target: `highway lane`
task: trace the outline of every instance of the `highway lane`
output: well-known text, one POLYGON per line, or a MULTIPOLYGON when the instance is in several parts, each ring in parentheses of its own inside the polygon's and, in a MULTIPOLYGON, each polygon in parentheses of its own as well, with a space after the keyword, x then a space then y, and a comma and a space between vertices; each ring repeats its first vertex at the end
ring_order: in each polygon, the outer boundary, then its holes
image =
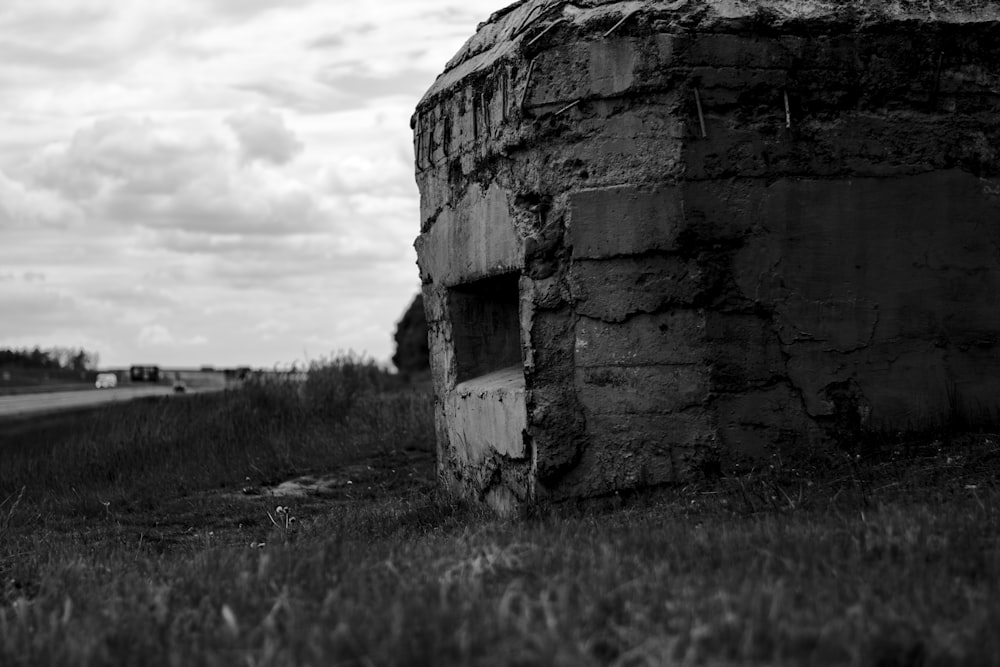
POLYGON ((65 410, 94 407, 104 404, 126 401, 149 396, 169 395, 173 393, 170 386, 146 386, 142 387, 122 387, 111 389, 99 389, 5 396, 0 396, 0 418, 57 412, 65 410))

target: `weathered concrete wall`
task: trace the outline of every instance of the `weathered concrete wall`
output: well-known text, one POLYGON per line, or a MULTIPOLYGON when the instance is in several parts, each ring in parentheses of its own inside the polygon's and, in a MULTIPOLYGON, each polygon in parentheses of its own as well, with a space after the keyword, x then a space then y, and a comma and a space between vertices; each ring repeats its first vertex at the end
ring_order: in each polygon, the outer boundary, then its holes
POLYGON ((691 479, 705 469, 788 448, 820 447, 864 431, 922 430, 954 420, 994 421, 1000 401, 1000 7, 973 0, 925 3, 700 0, 566 3, 533 0, 512 5, 484 23, 421 102, 413 121, 422 224, 417 246, 426 303, 438 413, 439 473, 449 487, 505 510, 523 504, 691 479))

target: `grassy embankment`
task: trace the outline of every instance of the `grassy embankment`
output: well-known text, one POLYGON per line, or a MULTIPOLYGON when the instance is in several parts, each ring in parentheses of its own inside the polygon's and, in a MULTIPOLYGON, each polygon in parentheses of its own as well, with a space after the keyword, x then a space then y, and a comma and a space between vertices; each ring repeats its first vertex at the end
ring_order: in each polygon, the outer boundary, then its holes
POLYGON ((714 482, 599 508, 566 508, 510 523, 439 496, 432 481, 430 398, 392 385, 392 380, 367 363, 339 362, 315 370, 304 389, 278 384, 216 394, 141 401, 0 439, 0 665, 420 665, 475 664, 572 665, 749 664, 963 665, 1000 664, 1000 552, 998 548, 998 439, 983 435, 877 451, 807 463, 786 461, 714 482), (303 473, 328 474, 330 483, 322 496, 279 498, 266 494, 274 484, 303 473))
POLYGON ((93 389, 97 373, 92 371, 80 373, 64 370, 6 369, 5 374, 0 374, 0 396, 65 391, 73 391, 93 389))

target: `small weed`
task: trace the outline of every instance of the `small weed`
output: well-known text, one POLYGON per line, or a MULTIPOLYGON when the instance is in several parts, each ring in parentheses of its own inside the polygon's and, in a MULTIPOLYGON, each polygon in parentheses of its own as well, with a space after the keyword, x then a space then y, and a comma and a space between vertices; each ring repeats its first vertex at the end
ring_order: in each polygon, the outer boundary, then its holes
POLYGON ((16 497, 12 495, 7 496, 3 501, 0 501, 0 539, 6 533, 13 519, 15 513, 23 498, 26 487, 22 486, 16 497))
POLYGON ((292 515, 292 508, 278 505, 273 516, 270 512, 267 512, 268 519, 277 531, 282 544, 289 544, 295 530, 298 526, 298 521, 296 517, 292 515))

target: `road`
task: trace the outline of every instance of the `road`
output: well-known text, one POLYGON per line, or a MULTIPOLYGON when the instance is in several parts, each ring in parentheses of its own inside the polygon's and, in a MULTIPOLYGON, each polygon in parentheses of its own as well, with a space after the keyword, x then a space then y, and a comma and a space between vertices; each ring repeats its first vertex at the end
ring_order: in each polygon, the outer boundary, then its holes
POLYGON ((172 388, 168 386, 122 387, 111 389, 100 389, 5 396, 0 396, 0 418, 57 412, 65 410, 92 407, 108 403, 126 401, 142 397, 172 394, 172 388))

